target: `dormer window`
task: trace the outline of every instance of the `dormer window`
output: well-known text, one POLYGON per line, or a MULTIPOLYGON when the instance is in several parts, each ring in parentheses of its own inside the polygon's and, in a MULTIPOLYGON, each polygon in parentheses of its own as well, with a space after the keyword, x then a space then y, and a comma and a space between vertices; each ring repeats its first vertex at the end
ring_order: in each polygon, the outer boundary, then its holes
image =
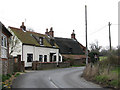
POLYGON ((40 45, 43 45, 43 37, 40 37, 39 40, 40 45))

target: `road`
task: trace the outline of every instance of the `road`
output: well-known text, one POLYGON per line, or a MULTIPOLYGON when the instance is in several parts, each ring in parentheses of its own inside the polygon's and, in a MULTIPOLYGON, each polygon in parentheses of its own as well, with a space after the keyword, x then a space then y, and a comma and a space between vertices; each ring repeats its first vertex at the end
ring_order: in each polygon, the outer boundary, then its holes
POLYGON ((67 68, 52 70, 47 70, 35 71, 31 71, 21 75, 16 78, 13 82, 13 88, 102 88, 98 85, 94 84, 91 82, 89 82, 84 79, 80 77, 83 71, 84 67, 74 67, 72 68, 67 68))

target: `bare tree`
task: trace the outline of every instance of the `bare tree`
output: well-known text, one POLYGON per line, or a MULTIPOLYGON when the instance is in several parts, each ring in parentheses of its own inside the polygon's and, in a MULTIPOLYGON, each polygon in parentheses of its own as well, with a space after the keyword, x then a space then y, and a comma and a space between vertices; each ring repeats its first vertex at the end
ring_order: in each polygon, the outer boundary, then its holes
POLYGON ((32 28, 27 28, 28 31, 30 31, 34 32, 34 29, 32 28))
POLYGON ((19 39, 15 37, 17 36, 12 36, 10 39, 10 54, 11 54, 15 51, 20 52, 20 48, 19 50, 20 45, 19 47, 20 41, 18 40, 19 39))
POLYGON ((91 43, 90 46, 91 51, 94 52, 98 53, 99 55, 100 49, 103 47, 98 45, 98 41, 94 42, 96 43, 91 43))

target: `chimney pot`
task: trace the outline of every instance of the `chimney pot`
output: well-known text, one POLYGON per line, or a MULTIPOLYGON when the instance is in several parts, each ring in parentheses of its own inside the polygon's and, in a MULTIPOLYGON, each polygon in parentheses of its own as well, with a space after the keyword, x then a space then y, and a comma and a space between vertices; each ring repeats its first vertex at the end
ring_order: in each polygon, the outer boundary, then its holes
POLYGON ((75 36, 75 35, 74 31, 75 33, 74 29, 71 35, 71 39, 76 39, 75 36))
POLYGON ((48 29, 47 27, 45 34, 48 35, 49 35, 48 29))
POLYGON ((24 26, 24 22, 21 23, 23 24, 19 27, 22 29, 25 31, 26 31, 26 26, 24 26))
POLYGON ((54 34, 53 27, 51 27, 49 33, 50 36, 53 37, 54 37, 54 34))

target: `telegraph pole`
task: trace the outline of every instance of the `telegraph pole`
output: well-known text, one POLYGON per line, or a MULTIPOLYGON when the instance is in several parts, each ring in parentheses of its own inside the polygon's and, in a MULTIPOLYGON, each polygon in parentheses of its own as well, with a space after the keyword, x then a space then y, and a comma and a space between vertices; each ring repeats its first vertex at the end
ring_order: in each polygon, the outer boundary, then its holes
POLYGON ((85 24, 86 28, 85 26, 86 34, 86 66, 88 63, 88 52, 87 39, 87 6, 85 4, 85 24))
POLYGON ((111 52, 111 34, 110 29, 111 23, 109 22, 108 24, 109 28, 109 40, 110 50, 111 52))

